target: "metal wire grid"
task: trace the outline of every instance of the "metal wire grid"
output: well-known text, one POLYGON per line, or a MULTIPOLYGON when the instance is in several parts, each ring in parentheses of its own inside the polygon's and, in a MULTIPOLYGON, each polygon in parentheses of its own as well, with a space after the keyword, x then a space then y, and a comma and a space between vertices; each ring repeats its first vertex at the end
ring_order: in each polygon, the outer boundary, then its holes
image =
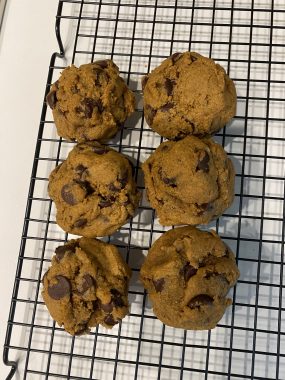
POLYGON ((149 129, 143 119, 140 78, 174 51, 193 50, 212 57, 224 67, 235 81, 238 94, 238 112, 233 122, 215 137, 229 152, 237 171, 235 203, 217 222, 211 224, 236 253, 241 275, 237 288, 233 292, 233 304, 215 330, 198 332, 178 330, 162 325, 153 315, 145 293, 138 281, 138 271, 150 245, 165 229, 159 225, 144 196, 138 214, 109 240, 117 245, 134 271, 129 294, 131 305, 131 314, 110 331, 100 327, 89 336, 70 337, 51 320, 40 296, 40 280, 49 263, 55 247, 69 238, 55 224, 55 209, 47 194, 48 173, 66 156, 72 144, 57 138, 50 111, 44 102, 36 148, 19 257, 4 349, 4 362, 12 367, 8 378, 12 378, 18 364, 20 378, 27 379, 203 379, 285 379, 285 367, 284 276, 284 224, 285 204, 284 200, 285 110, 284 103, 285 63, 285 7, 282 1, 211 0, 207 1, 165 0, 152 0, 84 1, 61 0, 58 7, 56 30, 61 54, 53 54, 48 74, 46 93, 63 68, 72 62, 77 65, 101 58, 112 58, 119 66, 123 75, 137 95, 138 108, 118 137, 110 142, 111 146, 128 155, 134 163, 139 188, 143 191, 141 164, 161 141, 160 137, 149 129), (66 26, 66 61, 62 60, 61 30, 66 26))

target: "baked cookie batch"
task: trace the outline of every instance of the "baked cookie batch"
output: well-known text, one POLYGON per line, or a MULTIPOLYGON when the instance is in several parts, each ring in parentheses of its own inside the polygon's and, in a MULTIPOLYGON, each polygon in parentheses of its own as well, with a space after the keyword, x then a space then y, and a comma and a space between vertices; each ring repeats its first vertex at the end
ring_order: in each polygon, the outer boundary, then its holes
MULTIPOLYGON (((165 226, 178 225, 188 225, 165 232, 151 247, 140 272, 140 278, 153 304, 153 310, 158 319, 170 326, 186 329, 211 329, 215 327, 232 301, 227 296, 229 290, 237 281, 239 273, 233 254, 214 231, 201 231, 194 226, 205 224, 218 217, 230 206, 234 198, 234 167, 222 146, 212 140, 211 135, 218 131, 236 114, 236 97, 235 86, 222 67, 210 59, 192 52, 174 54, 165 60, 142 80, 145 119, 153 130, 169 140, 160 144, 142 166, 148 200, 157 213, 160 223, 165 226)), ((50 174, 48 192, 56 207, 56 221, 63 230, 81 237, 56 248, 50 267, 44 275, 42 297, 53 319, 71 335, 79 335, 90 332, 90 328, 100 324, 110 329, 129 313, 128 288, 131 270, 121 256, 117 248, 96 238, 112 234, 133 216, 141 198, 134 181, 132 164, 126 156, 102 144, 109 138, 115 135, 135 108, 135 97, 119 74, 118 67, 110 60, 102 60, 77 67, 73 65, 64 69, 60 77, 52 86, 46 100, 52 111, 58 134, 65 139, 77 142, 65 161, 56 167, 50 174)))

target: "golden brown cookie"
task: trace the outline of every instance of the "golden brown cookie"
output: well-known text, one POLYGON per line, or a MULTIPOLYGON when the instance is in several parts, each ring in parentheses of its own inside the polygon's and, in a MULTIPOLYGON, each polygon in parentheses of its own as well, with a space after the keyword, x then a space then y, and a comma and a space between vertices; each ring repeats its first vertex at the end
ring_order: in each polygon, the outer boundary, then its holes
POLYGON ((115 135, 126 119, 135 110, 135 98, 133 93, 128 88, 125 82, 119 75, 118 67, 110 60, 102 60, 91 63, 82 65, 78 68, 73 65, 64 69, 59 79, 53 84, 49 93, 46 98, 47 102, 52 109, 58 135, 68 140, 76 140, 80 142, 91 140, 102 140, 107 139, 115 135))
POLYGON ((43 277, 43 288, 42 295, 45 303, 53 319, 71 335, 78 335, 90 332, 90 328, 100 324, 107 328, 111 328, 128 314, 128 282, 131 275, 131 270, 123 260, 116 247, 96 239, 81 238, 77 240, 72 240, 62 246, 56 248, 50 267, 43 277))
POLYGON ((148 159, 144 162, 142 166, 145 178, 145 185, 149 201, 152 207, 156 209, 159 220, 162 225, 175 225, 188 224, 193 225, 209 223, 212 219, 216 218, 222 214, 224 210, 230 206, 234 198, 234 179, 235 173, 233 165, 222 146, 216 143, 210 138, 200 139, 194 136, 189 136, 176 142, 172 141, 162 143, 148 159))
POLYGON ((227 296, 230 287, 234 286, 239 276, 239 272, 233 254, 214 231, 207 232, 201 231, 194 227, 188 226, 167 231, 153 244, 140 271, 140 278, 148 292, 153 305, 153 310, 158 319, 167 325, 184 329, 201 330, 214 328, 223 315, 226 309, 232 302, 227 296))
POLYGON ((191 52, 176 53, 165 60, 149 74, 144 77, 142 81, 144 100, 144 112, 146 120, 150 127, 162 136, 171 139, 179 139, 189 135, 196 135, 201 136, 213 134, 223 127, 236 114, 236 90, 233 82, 228 76, 220 65, 216 64, 212 59, 204 57, 197 53, 191 52))
POLYGON ((127 219, 134 215, 135 210, 139 203, 140 195, 137 190, 136 185, 132 176, 132 167, 130 162, 127 157, 106 146, 101 145, 96 141, 78 144, 72 150, 65 161, 54 169, 50 175, 49 180, 49 194, 51 198, 55 203, 57 209, 56 220, 59 226, 64 230, 73 234, 88 237, 106 236, 113 233, 127 221, 127 219))

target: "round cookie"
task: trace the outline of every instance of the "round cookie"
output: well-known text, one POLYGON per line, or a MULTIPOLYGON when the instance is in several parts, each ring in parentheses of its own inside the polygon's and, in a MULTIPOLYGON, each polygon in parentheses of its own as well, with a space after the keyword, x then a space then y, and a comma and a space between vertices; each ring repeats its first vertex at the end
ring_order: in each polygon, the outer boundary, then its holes
POLYGON ((185 329, 198 330, 210 329, 214 328, 223 315, 226 309, 231 303, 231 299, 226 297, 230 287, 234 286, 239 276, 239 271, 236 265, 234 255, 214 231, 207 232, 198 230, 194 227, 188 226, 167 231, 151 247, 140 272, 140 278, 148 292, 153 305, 154 314, 166 325, 185 329))
POLYGON ((118 67, 110 60, 102 60, 91 63, 82 65, 78 68, 73 65, 64 69, 59 79, 52 85, 49 93, 46 98, 47 102, 52 109, 54 119, 59 136, 69 140, 76 140, 80 142, 91 140, 100 140, 107 139, 115 135, 126 119, 135 110, 135 98, 133 93, 128 88, 125 82, 119 75, 118 67))
POLYGON ((137 190, 136 185, 132 176, 132 167, 130 162, 127 157, 106 146, 101 145, 97 142, 93 141, 79 144, 74 147, 65 161, 54 169, 50 175, 49 180, 49 194, 51 198, 55 203, 57 209, 56 220, 59 226, 65 231, 77 235, 88 237, 93 237, 110 235, 125 223, 127 219, 133 216, 140 199, 140 195, 137 190))
POLYGON ((196 135, 201 136, 213 134, 222 128, 236 113, 236 92, 234 83, 228 76, 220 65, 216 64, 212 59, 204 57, 197 53, 191 52, 186 52, 182 53, 176 53, 165 60, 149 74, 144 77, 142 81, 144 100, 144 112, 146 120, 150 127, 162 136, 171 139, 179 139, 189 135, 196 135))
POLYGON ((131 274, 131 270, 123 260, 115 246, 95 239, 82 238, 77 240, 72 240, 62 246, 56 248, 50 267, 43 277, 43 286, 42 297, 53 319, 71 335, 79 335, 90 332, 90 328, 100 324, 107 328, 111 328, 128 314, 128 284, 131 274))
POLYGON ((176 142, 170 141, 162 143, 148 159, 143 163, 142 167, 145 178, 145 185, 149 201, 152 207, 156 209, 159 220, 162 225, 175 225, 188 224, 193 225, 209 223, 212 219, 216 218, 222 214, 226 208, 230 206, 234 198, 234 179, 235 173, 233 165, 222 146, 216 143, 210 138, 206 138, 200 139, 194 136, 189 136, 176 142))

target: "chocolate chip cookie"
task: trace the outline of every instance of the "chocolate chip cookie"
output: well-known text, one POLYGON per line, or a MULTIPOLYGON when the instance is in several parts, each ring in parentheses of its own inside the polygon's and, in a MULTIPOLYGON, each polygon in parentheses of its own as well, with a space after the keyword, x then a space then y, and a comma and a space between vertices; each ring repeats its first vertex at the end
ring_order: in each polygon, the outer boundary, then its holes
POLYGON ((188 226, 174 229, 166 232, 153 244, 140 271, 140 278, 148 292, 153 305, 154 314, 164 323, 170 326, 186 329, 199 330, 214 328, 223 315, 226 309, 233 302, 227 296, 230 287, 234 286, 239 276, 239 271, 236 265, 234 255, 214 231, 207 232, 201 231, 194 227, 188 226))
POLYGON ((100 324, 107 328, 111 328, 128 314, 128 284, 131 274, 131 270, 123 260, 116 247, 96 239, 81 238, 77 240, 72 240, 62 246, 56 248, 50 267, 43 277, 43 286, 42 297, 53 319, 71 335, 79 335, 90 332, 90 328, 100 324))
POLYGON ((213 134, 223 127, 236 113, 236 92, 234 83, 228 76, 220 65, 216 64, 212 59, 204 57, 197 53, 191 52, 186 52, 182 53, 176 53, 165 60, 149 74, 143 77, 142 83, 144 99, 144 112, 146 120, 150 127, 162 136, 171 139, 179 139, 189 135, 196 135, 201 136, 213 134))
POLYGON ((49 194, 51 198, 55 203, 57 209, 56 220, 59 226, 65 231, 77 235, 88 237, 92 237, 103 236, 111 234, 126 222, 128 218, 132 217, 139 202, 140 196, 132 175, 132 167, 130 162, 127 157, 106 146, 104 146, 95 141, 78 144, 74 147, 65 161, 54 169, 50 175, 49 180, 49 194))
POLYGON ((162 143, 146 161, 142 166, 145 177, 145 184, 149 201, 151 205, 157 212, 161 225, 175 225, 188 224, 193 225, 209 223, 212 219, 216 218, 222 214, 224 210, 230 206, 234 198, 234 179, 235 173, 233 165, 222 146, 216 143, 210 138, 206 138, 200 139, 194 136, 189 136, 176 142, 170 141, 162 143))
POLYGON ((91 140, 102 140, 107 139, 115 135, 126 119, 135 110, 135 98, 133 93, 128 88, 125 82, 119 75, 118 67, 110 60, 102 60, 91 63, 82 65, 78 68, 73 65, 64 69, 59 79, 53 84, 49 93, 46 99, 52 110, 54 119, 59 136, 69 140, 76 140, 80 142, 91 140))

